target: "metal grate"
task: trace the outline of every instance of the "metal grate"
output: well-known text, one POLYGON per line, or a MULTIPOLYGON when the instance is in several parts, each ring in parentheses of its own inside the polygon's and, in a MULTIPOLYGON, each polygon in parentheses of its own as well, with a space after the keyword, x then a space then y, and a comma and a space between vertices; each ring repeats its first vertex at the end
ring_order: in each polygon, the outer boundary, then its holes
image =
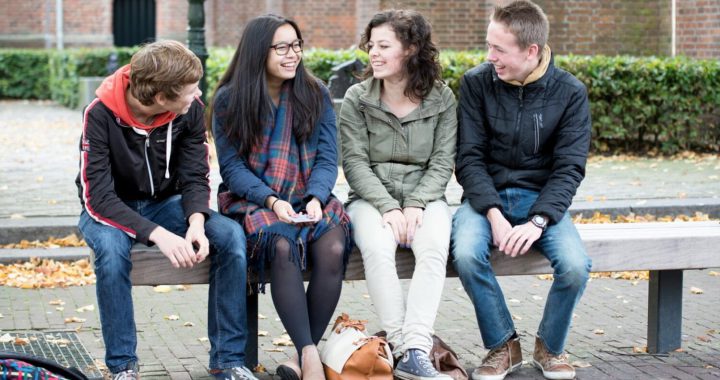
POLYGON ((102 380, 103 376, 90 355, 79 339, 76 333, 64 331, 58 332, 12 332, 11 335, 15 337, 28 339, 30 343, 23 345, 17 345, 12 342, 6 343, 0 343, 0 350, 10 351, 19 353, 28 354, 52 360, 66 367, 75 367, 81 371, 91 380, 102 380))

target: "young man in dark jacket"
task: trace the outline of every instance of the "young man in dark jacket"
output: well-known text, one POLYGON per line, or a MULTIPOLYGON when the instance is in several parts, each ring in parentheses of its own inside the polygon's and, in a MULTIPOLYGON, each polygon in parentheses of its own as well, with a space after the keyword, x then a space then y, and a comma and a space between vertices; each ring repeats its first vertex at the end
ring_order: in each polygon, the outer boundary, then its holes
POLYGON ((82 135, 80 145, 80 171, 76 180, 83 209, 78 227, 95 254, 96 289, 106 353, 105 361, 115 380, 139 378, 130 276, 130 250, 133 243, 155 244, 175 267, 190 267, 206 259, 212 248, 213 253, 208 304, 208 332, 211 344, 210 357, 211 373, 221 379, 256 379, 244 365, 244 354, 247 337, 245 301, 246 277, 245 236, 238 224, 212 211, 209 206, 210 198, 208 148, 198 85, 203 72, 199 59, 178 41, 163 41, 146 45, 132 57, 131 62, 106 79, 96 93, 97 97, 84 111, 82 135))
POLYGON ((550 49, 547 45, 548 21, 542 9, 530 1, 516 1, 494 10, 487 32, 488 62, 467 71, 461 82, 458 112, 459 124, 456 175, 464 190, 464 202, 453 219, 452 250, 455 267, 473 303, 484 344, 490 351, 471 377, 476 380, 499 380, 522 364, 520 343, 504 298, 489 261, 492 244, 511 257, 526 253, 532 245, 550 261, 554 271, 554 281, 547 298, 544 314, 535 340, 534 363, 548 379, 572 379, 576 374, 563 351, 574 309, 584 290, 592 265, 567 210, 584 175, 591 134, 591 125, 587 95, 584 85, 570 74, 554 66, 550 49))

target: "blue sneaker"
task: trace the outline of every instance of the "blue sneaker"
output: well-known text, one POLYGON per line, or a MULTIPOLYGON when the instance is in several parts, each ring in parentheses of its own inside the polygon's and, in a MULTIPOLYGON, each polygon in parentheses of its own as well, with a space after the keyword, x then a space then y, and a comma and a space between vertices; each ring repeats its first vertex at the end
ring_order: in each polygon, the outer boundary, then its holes
POLYGON ((394 371, 394 375, 398 378, 408 380, 453 380, 450 376, 439 372, 434 368, 429 358, 428 354, 418 349, 409 349, 404 354, 402 358, 397 365, 394 371))

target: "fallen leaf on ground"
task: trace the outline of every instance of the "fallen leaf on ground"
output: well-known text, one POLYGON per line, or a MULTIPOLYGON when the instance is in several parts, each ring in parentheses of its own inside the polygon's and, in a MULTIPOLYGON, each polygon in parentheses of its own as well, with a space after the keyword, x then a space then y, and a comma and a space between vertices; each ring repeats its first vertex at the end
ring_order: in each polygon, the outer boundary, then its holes
POLYGON ((87 246, 86 243, 75 234, 71 234, 61 238, 51 237, 45 241, 33 240, 35 241, 22 240, 18 243, 15 243, 0 245, 0 248, 17 249, 44 248, 73 247, 83 247, 87 246))
POLYGON ((272 340, 272 344, 276 346, 293 346, 293 343, 288 334, 282 334, 281 336, 272 340))
POLYGON ((51 305, 64 305, 65 303, 65 302, 59 299, 55 300, 52 300, 48 303, 51 305))
POLYGON ((0 285, 25 289, 49 288, 75 286, 90 285, 95 283, 95 276, 93 268, 88 259, 84 259, 71 262, 64 262, 47 259, 32 258, 26 262, 4 265, 0 265, 0 285))
POLYGON ((62 346, 66 346, 70 344, 72 342, 71 341, 67 339, 61 338, 55 339, 57 338, 52 338, 48 339, 46 336, 46 342, 52 344, 54 344, 62 346))
POLYGON ((702 294, 704 293, 702 289, 695 287, 691 287, 690 290, 691 293, 694 294, 702 294))
POLYGON ((13 344, 16 345, 26 345, 30 344, 30 340, 26 338, 16 337, 15 338, 13 344))
POLYGON ((170 315, 164 316, 165 321, 166 320, 175 321, 175 320, 179 320, 179 317, 180 316, 172 314, 174 315, 170 315))
POLYGON ((513 321, 514 320, 515 320, 519 321, 523 319, 522 317, 514 314, 512 316, 513 321))
POLYGON ((543 299, 543 297, 535 295, 534 296, 533 294, 532 299, 538 301, 543 299))
POLYGON ((266 368, 261 364, 257 364, 253 369, 253 372, 258 373, 263 373, 267 372, 266 368))
POLYGON ((0 336, 0 343, 8 343, 13 341, 14 339, 15 338, 8 333, 4 334, 5 335, 0 336))
POLYGON ((711 338, 710 338, 706 336, 698 336, 697 339, 701 341, 706 343, 711 341, 711 338))
POLYGON ((95 310, 95 306, 93 304, 89 305, 83 306, 77 309, 76 308, 76 312, 82 313, 86 311, 93 311, 95 310))
POLYGON ((647 346, 643 346, 639 347, 633 347, 632 352, 635 353, 647 353, 647 346))
POLYGON ((588 368, 593 366, 590 363, 582 361, 574 361, 570 364, 574 367, 577 368, 588 368))
POLYGON ((158 285, 160 286, 155 286, 153 289, 154 292, 159 293, 168 293, 172 291, 172 289, 170 286, 166 285, 158 285))
POLYGON ((593 330, 593 333, 597 335, 604 335, 604 333, 605 333, 603 329, 597 329, 593 330))
POLYGON ((185 327, 194 327, 194 323, 192 322, 186 322, 182 325, 185 327))
POLYGON ((191 289, 192 288, 188 285, 176 285, 175 288, 176 290, 181 291, 186 291, 191 289))
POLYGON ((707 273, 711 276, 720 276, 720 272, 712 271, 710 271, 707 273))
POLYGON ((56 307, 56 311, 63 311, 64 309, 65 308, 61 306, 57 306, 59 307, 56 307))
POLYGON ((266 316, 262 314, 258 313, 258 317, 256 318, 261 319, 267 319, 267 316, 266 316))
POLYGON ((0 313, 0 318, 4 318, 4 317, 2 313, 0 313))
POLYGON ((706 369, 715 369, 718 368, 712 365, 708 364, 703 367, 706 369))
POLYGON ((717 334, 717 330, 713 329, 711 329, 706 331, 706 334, 710 335, 714 335, 717 334))
POLYGON ((87 320, 85 318, 81 318, 73 316, 73 317, 63 319, 66 324, 69 323, 83 323, 87 320))
POLYGON ((370 298, 369 294, 363 294, 362 297, 368 299, 370 298))
POLYGON ((268 335, 268 331, 262 330, 258 330, 258 336, 266 336, 268 335))
POLYGON ((210 340, 206 337, 201 337, 197 339, 199 340, 197 341, 203 342, 207 342, 210 340))
POLYGON ((264 348, 263 351, 268 352, 284 352, 284 349, 280 347, 274 347, 272 348, 264 348))
POLYGON ((508 302, 511 303, 520 303, 520 300, 516 299, 509 299, 508 302))

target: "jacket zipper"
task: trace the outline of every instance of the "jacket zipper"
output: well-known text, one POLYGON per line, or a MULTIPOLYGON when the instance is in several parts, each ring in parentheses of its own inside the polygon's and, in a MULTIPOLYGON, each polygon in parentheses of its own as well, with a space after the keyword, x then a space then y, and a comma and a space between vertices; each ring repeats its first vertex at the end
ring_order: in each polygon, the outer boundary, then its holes
POLYGON ((541 122, 540 120, 541 114, 533 114, 534 122, 534 147, 533 154, 537 154, 539 149, 540 130, 541 126, 541 122))
POLYGON ((155 197, 154 196, 154 186, 153 177, 150 164, 149 162, 148 149, 150 145, 150 134, 149 132, 146 136, 145 141, 145 159, 148 171, 150 187, 151 189, 151 196, 155 197))
POLYGON ((520 136, 520 127, 522 114, 523 104, 523 87, 519 87, 519 108, 517 113, 516 124, 514 134, 512 154, 513 158, 514 167, 517 167, 519 162, 518 153, 518 147, 520 136))

